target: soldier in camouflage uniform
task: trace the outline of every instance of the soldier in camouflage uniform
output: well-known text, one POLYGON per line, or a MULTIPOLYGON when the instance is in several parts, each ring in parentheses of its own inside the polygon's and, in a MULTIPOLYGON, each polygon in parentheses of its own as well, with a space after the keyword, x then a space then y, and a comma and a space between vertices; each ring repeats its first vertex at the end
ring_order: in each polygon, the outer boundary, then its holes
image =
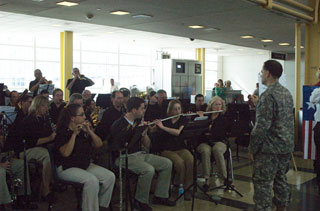
POLYGON ((262 83, 268 87, 266 91, 261 95, 258 102, 256 95, 254 98, 257 103, 256 112, 256 123, 254 128, 251 133, 251 139, 249 147, 249 154, 253 162, 253 174, 254 194, 253 199, 255 203, 255 210, 272 211, 272 202, 276 205, 278 211, 286 210, 290 200, 290 188, 287 182, 286 174, 289 170, 291 154, 294 148, 294 127, 293 104, 293 99, 289 91, 279 83, 279 79, 282 74, 283 69, 280 63, 274 60, 269 60, 264 63, 261 73, 262 79, 262 83), (272 199, 272 188, 274 192, 274 196, 272 199))

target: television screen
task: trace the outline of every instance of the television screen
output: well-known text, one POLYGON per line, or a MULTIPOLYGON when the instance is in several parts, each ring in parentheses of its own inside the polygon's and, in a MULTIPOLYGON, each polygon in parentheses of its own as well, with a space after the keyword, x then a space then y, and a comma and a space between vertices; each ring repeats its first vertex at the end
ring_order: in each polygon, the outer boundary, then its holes
POLYGON ((176 73, 185 73, 185 63, 181 62, 177 62, 176 65, 176 73))

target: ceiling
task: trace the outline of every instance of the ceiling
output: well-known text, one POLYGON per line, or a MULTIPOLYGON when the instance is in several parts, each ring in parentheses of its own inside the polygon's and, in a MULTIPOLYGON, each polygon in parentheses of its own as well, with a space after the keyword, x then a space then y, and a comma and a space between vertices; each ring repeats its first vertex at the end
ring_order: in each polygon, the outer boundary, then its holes
MULTIPOLYGON (((185 43, 199 47, 204 47, 210 44, 212 49, 219 50, 221 43, 281 52, 294 52, 294 24, 297 20, 292 17, 267 10, 247 0, 189 0, 185 1, 177 0, 72 0, 78 2, 79 6, 69 7, 65 7, 56 5, 57 0, 1 0, 0 5, 0 18, 1 31, 7 26, 9 30, 18 32, 21 28, 27 25, 29 26, 28 31, 37 31, 51 29, 55 26, 56 30, 71 30, 77 33, 88 36, 100 33, 111 36, 114 33, 129 37, 132 33, 152 42, 155 39, 165 38, 168 35, 184 37, 185 43), (131 15, 119 16, 109 14, 110 11, 119 10, 131 11, 131 15), (148 14, 154 17, 146 19, 131 18, 137 14, 148 14), (190 29, 187 25, 203 25, 206 29, 190 29), (241 39, 240 35, 254 35, 255 39, 241 39), (275 40, 271 43, 263 44, 260 40, 264 38, 275 40), (287 42, 291 44, 290 46, 278 46, 279 42, 287 42), (88 13, 93 14, 93 18, 89 21, 86 17, 88 13), (194 42, 188 41, 189 38, 194 38, 194 42), (43 17, 37 19, 31 16, 43 17), (143 34, 139 31, 150 32, 143 34), (210 28, 220 30, 207 30, 210 28), (16 13, 21 15, 15 15, 11 13, 16 13)), ((304 42, 304 33, 302 33, 302 45, 304 42)), ((298 2, 307 3, 307 0, 301 0, 298 2)))

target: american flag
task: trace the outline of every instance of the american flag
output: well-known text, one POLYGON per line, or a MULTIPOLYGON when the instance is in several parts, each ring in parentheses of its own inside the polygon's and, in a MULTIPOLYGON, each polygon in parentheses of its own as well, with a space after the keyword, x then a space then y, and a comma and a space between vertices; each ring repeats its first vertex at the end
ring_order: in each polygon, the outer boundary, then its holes
POLYGON ((316 150, 314 140, 314 134, 313 129, 316 124, 314 120, 314 114, 316 110, 316 107, 311 103, 310 102, 310 98, 311 94, 315 88, 320 88, 316 86, 303 86, 303 116, 302 129, 303 149, 304 155, 304 159, 310 159, 315 160, 316 154, 316 150))

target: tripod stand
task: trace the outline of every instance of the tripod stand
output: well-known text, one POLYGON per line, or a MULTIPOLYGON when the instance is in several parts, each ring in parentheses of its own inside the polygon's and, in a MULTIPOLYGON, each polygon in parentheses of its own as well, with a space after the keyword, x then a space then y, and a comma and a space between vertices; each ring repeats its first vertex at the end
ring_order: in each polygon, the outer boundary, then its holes
POLYGON ((235 191, 239 196, 243 197, 243 196, 240 192, 236 190, 232 184, 233 179, 233 170, 232 159, 232 155, 230 147, 229 141, 227 141, 227 151, 226 149, 227 157, 227 176, 226 180, 225 180, 223 185, 216 187, 212 189, 211 188, 211 192, 213 190, 221 189, 235 191), (231 170, 231 173, 232 177, 230 182, 229 174, 230 176, 229 169, 231 170))
POLYGON ((203 190, 201 186, 197 184, 197 154, 196 150, 197 146, 197 137, 199 137, 203 132, 207 130, 209 123, 209 121, 205 120, 198 120, 200 121, 195 121, 187 124, 183 130, 181 135, 180 138, 184 140, 188 140, 188 142, 192 151, 194 159, 193 166, 193 184, 192 184, 185 190, 183 194, 178 197, 175 201, 178 201, 186 192, 192 188, 192 211, 194 210, 194 199, 197 188, 199 188, 209 200, 213 202, 217 205, 218 202, 221 201, 221 198, 217 196, 212 196, 208 194, 203 190))

